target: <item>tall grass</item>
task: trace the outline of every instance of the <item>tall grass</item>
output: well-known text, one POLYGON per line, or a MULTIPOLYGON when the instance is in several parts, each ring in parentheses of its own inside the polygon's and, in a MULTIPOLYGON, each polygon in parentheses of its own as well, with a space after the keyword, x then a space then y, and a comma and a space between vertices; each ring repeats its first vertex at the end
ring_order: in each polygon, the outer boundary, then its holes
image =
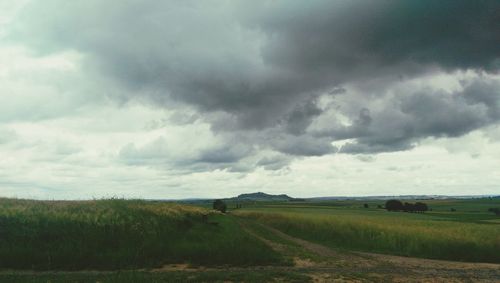
POLYGON ((108 200, 73 202, 55 201, 37 201, 0 199, 0 268, 25 269, 63 269, 67 270, 86 269, 106 269, 129 268, 157 266, 165 263, 186 262, 194 264, 213 265, 227 264, 240 265, 273 264, 281 262, 280 256, 265 245, 241 230, 236 222, 229 217, 198 207, 158 202, 118 200, 108 200), (202 222, 202 214, 208 214, 210 222, 217 222, 218 225, 202 222))
POLYGON ((238 215, 255 219, 292 235, 334 247, 341 248, 429 258, 481 262, 500 262, 500 225, 469 223, 464 223, 453 221, 434 221, 404 213, 375 213, 371 217, 365 212, 358 214, 354 211, 349 212, 343 211, 339 215, 309 212, 281 212, 277 209, 271 211, 240 211, 238 215))

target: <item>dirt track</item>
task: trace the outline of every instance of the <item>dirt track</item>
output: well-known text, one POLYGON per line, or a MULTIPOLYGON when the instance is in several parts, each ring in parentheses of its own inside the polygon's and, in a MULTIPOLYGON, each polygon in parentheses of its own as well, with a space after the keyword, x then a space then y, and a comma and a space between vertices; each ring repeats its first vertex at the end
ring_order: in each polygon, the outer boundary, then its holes
MULTIPOLYGON (((369 253, 337 251, 328 247, 291 236, 271 227, 260 225, 268 232, 298 246, 304 253, 308 253, 313 256, 315 260, 299 255, 292 255, 295 264, 293 268, 308 272, 314 282, 500 282, 500 264, 459 262, 414 258, 379 254, 369 253)), ((260 235, 254 231, 242 221, 242 226, 247 232, 261 240, 275 250, 281 253, 287 253, 287 245, 271 240, 273 238, 260 235)))

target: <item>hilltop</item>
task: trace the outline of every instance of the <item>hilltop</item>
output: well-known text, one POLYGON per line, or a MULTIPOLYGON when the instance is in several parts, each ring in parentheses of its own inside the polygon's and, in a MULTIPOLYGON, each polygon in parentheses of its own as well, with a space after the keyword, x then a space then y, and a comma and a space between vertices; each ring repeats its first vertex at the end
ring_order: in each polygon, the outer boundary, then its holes
POLYGON ((295 199, 285 194, 274 195, 265 193, 263 192, 257 192, 255 193, 251 193, 241 194, 236 197, 232 198, 231 199, 231 200, 244 201, 290 201, 295 199))

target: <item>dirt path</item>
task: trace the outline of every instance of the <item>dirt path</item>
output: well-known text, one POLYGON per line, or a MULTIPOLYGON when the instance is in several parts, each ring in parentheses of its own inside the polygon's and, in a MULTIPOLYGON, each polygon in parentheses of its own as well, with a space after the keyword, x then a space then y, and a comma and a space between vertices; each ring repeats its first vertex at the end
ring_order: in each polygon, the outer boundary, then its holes
MULTIPOLYGON (((304 250, 319 256, 324 260, 312 261, 306 258, 294 258, 295 268, 300 268, 309 273, 314 282, 442 282, 500 282, 500 264, 478 263, 458 262, 415 258, 360 252, 341 252, 328 247, 289 235, 271 227, 259 224, 272 234, 297 245, 304 250)), ((247 232, 256 237, 277 251, 283 253, 287 247, 270 239, 273 237, 263 237, 246 225, 241 225, 247 232)))

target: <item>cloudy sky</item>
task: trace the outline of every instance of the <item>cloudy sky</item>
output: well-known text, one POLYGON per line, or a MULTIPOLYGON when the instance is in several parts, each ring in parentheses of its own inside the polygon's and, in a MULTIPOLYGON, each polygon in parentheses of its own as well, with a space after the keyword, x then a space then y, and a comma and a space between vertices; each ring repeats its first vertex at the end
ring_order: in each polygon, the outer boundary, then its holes
POLYGON ((257 191, 284 193, 298 197, 318 196, 436 194, 456 195, 500 194, 500 1, 416 1, 369 0, 321 1, 267 0, 257 1, 126 0, 120 1, 84 0, 0 0, 0 196, 49 199, 70 199, 112 197, 166 198, 223 197, 257 191))

